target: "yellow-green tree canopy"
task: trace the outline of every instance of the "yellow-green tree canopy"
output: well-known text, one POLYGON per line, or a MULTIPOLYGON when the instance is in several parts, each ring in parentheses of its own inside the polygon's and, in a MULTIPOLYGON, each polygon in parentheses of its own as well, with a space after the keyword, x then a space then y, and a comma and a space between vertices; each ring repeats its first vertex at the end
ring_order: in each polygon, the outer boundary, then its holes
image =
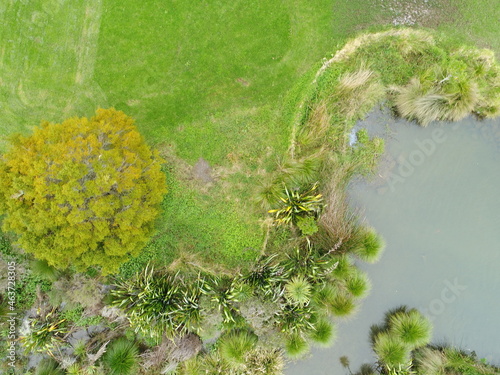
POLYGON ((15 232, 18 236, 18 244, 26 251, 58 268, 65 268, 73 264, 81 269, 99 265, 104 273, 114 272, 126 260, 140 251, 152 233, 154 221, 159 211, 158 206, 166 192, 165 176, 161 169, 162 160, 156 151, 150 149, 135 127, 133 119, 114 109, 98 109, 94 118, 71 118, 59 124, 44 122, 29 137, 19 136, 13 140, 13 147, 0 159, 0 212, 6 214, 3 223, 3 230, 15 232))

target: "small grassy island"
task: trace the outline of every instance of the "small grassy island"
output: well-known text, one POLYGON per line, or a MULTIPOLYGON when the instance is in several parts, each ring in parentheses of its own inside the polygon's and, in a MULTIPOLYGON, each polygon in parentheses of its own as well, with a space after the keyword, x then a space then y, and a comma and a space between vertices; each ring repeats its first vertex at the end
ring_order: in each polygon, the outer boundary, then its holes
MULTIPOLYGON (((135 100, 108 110, 99 109, 93 118, 74 117, 64 122, 45 123, 32 134, 16 138, 0 161, 0 203, 4 231, 0 240, 3 273, 16 278, 11 295, 6 285, 1 291, 2 315, 17 313, 19 335, 14 342, 8 325, 2 327, 3 373, 8 374, 269 374, 282 374, 286 360, 303 357, 313 345, 324 347, 334 344, 337 321, 353 315, 371 288, 369 277, 355 265, 359 262, 375 263, 382 254, 385 241, 348 206, 345 187, 354 176, 370 176, 384 150, 384 139, 371 137, 366 129, 352 130, 377 104, 391 108, 395 114, 425 126, 434 121, 457 121, 471 114, 484 119, 500 115, 500 68, 492 51, 468 46, 440 34, 418 29, 392 28, 360 35, 309 69, 282 99, 276 112, 269 108, 250 119, 248 112, 206 120, 218 125, 185 129, 179 124, 177 143, 188 149, 192 143, 231 143, 230 152, 222 156, 207 146, 209 156, 186 153, 168 143, 168 137, 155 139, 155 151, 146 146, 128 114, 134 117, 139 131, 143 116, 135 100), (10 343, 15 346, 15 367, 9 366, 10 343), (71 252, 74 241, 81 245, 71 252), (54 155, 56 148, 67 151, 54 155), (249 120, 258 124, 248 128, 249 120)), ((428 346, 432 327, 418 311, 404 308, 389 313, 385 325, 372 332, 373 348, 379 359, 377 372, 383 374, 498 374, 499 370, 453 349, 428 346)), ((88 71, 79 71, 81 81, 88 71)))

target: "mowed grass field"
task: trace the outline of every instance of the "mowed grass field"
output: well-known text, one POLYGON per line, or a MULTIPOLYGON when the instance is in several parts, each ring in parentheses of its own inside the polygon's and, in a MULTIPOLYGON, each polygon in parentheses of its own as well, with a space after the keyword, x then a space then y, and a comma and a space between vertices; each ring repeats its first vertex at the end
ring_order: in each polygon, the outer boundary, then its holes
MULTIPOLYGON (((8 136, 16 132, 27 133, 42 120, 59 121, 72 116, 91 116, 97 107, 115 107, 135 118, 138 127, 149 143, 159 148, 165 157, 170 191, 164 202, 164 214, 159 222, 158 233, 141 257, 131 263, 123 272, 133 272, 151 259, 167 265, 177 258, 204 267, 218 266, 229 271, 253 259, 261 251, 265 236, 264 212, 253 201, 266 172, 273 168, 289 147, 290 129, 279 117, 280 101, 301 75, 322 58, 329 55, 356 33, 370 28, 377 29, 394 21, 403 2, 375 0, 275 0, 271 1, 169 0, 124 1, 108 0, 42 0, 35 2, 5 0, 0 3, 0 149, 5 149, 8 136), (193 167, 201 157, 211 166, 212 182, 205 182, 193 174, 193 167)), ((440 29, 465 40, 500 51, 500 4, 495 0, 430 0, 426 5, 429 12, 416 13, 416 24, 440 29)))

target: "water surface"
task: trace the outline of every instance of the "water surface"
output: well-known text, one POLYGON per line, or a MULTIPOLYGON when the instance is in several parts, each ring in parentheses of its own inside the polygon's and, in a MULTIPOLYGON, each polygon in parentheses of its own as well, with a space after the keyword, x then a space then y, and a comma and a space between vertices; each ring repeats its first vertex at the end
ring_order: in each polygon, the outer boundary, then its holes
POLYGON ((381 260, 376 265, 360 264, 361 268, 367 271, 373 284, 372 292, 363 302, 359 312, 353 317, 338 324, 338 339, 331 349, 315 349, 310 357, 289 366, 286 375, 314 375, 331 374, 341 375, 349 373, 339 363, 339 356, 348 356, 353 373, 364 363, 373 363, 374 359, 368 340, 370 326, 381 322, 386 311, 403 304, 417 308, 433 320, 434 328, 433 342, 453 344, 467 350, 474 350, 479 357, 500 365, 500 120, 478 121, 470 117, 458 123, 435 123, 426 128, 401 120, 395 120, 380 111, 376 111, 358 125, 386 137, 386 152, 376 177, 369 181, 354 181, 349 188, 352 206, 362 209, 368 224, 376 228, 386 240, 388 246, 381 260))

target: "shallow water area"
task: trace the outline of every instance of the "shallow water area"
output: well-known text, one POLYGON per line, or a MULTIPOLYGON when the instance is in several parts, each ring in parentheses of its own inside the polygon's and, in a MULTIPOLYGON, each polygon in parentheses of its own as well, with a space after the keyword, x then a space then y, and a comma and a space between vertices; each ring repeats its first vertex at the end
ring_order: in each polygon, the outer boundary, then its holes
POLYGON ((373 285, 370 295, 363 301, 357 314, 338 324, 338 337, 333 347, 326 349, 314 349, 310 357, 289 365, 286 375, 349 374, 348 370, 342 367, 339 360, 340 356, 348 356, 352 372, 356 372, 363 363, 374 363, 375 359, 369 344, 369 330, 372 325, 381 323, 385 312, 403 304, 417 308, 432 320, 434 325, 433 344, 445 343, 476 352, 479 358, 485 358, 490 362, 500 366, 500 119, 479 121, 471 117, 456 123, 434 123, 425 128, 403 120, 395 120, 385 111, 376 110, 356 126, 367 128, 371 134, 377 134, 386 138, 386 151, 376 176, 370 179, 353 181, 349 187, 352 206, 361 209, 361 216, 383 236, 387 243, 386 251, 377 264, 358 263, 367 272, 373 285))

